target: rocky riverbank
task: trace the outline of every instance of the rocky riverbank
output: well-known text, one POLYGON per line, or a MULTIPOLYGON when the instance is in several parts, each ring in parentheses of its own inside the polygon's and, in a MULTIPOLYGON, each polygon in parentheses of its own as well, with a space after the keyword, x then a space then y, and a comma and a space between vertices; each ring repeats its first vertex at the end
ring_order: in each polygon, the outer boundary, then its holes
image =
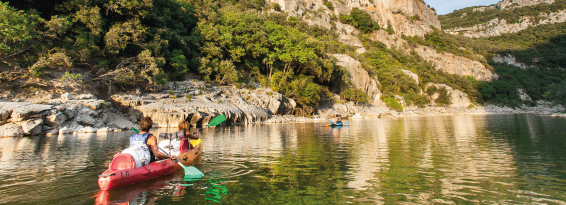
POLYGON ((177 127, 178 122, 183 120, 187 121, 194 127, 204 127, 216 115, 225 114, 227 118, 227 124, 272 123, 296 123, 326 121, 335 114, 339 114, 345 118, 375 118, 467 114, 496 114, 529 113, 558 116, 564 116, 564 107, 540 100, 534 108, 525 106, 518 108, 501 107, 490 105, 483 107, 475 107, 459 98, 453 98, 453 107, 430 107, 420 108, 413 106, 405 106, 402 112, 390 109, 383 103, 375 105, 356 105, 352 102, 345 102, 338 100, 329 100, 320 104, 314 116, 306 117, 300 117, 292 115, 297 105, 295 101, 269 89, 261 87, 258 83, 243 84, 241 88, 234 86, 215 86, 199 81, 168 82, 159 92, 131 94, 118 94, 111 96, 109 100, 101 100, 90 94, 76 95, 66 93, 57 99, 44 99, 40 101, 29 99, 30 102, 12 102, 6 99, 0 99, 0 114, 0 136, 23 136, 27 135, 106 132, 126 130, 137 126, 137 122, 144 116, 152 117, 155 127, 177 127))
POLYGON ((103 100, 99 100, 94 96, 89 94, 76 96, 66 93, 60 99, 48 100, 40 104, 28 102, 0 102, 0 136, 16 136, 46 134, 84 133, 97 132, 108 132, 128 129, 135 125, 131 121, 122 116, 112 105, 112 103, 103 100))

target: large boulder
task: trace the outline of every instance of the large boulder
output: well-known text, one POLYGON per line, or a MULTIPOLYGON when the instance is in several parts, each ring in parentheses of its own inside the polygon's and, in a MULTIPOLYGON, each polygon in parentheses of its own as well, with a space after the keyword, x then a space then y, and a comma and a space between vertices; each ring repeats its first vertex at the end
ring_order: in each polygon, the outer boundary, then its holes
POLYGON ((26 106, 31 104, 33 103, 25 102, 0 102, 0 109, 7 111, 11 116, 12 111, 15 109, 26 106))
MULTIPOLYGON (((450 97, 451 103, 450 107, 459 108, 466 108, 470 106, 472 104, 467 95, 461 91, 457 89, 453 89, 453 88, 447 85, 443 84, 438 84, 428 83, 425 87, 428 91, 428 87, 435 86, 439 89, 444 88, 446 88, 447 92, 450 97)), ((436 101, 438 99, 439 95, 440 94, 436 93, 431 96, 432 100, 436 101)))
POLYGON ((62 125, 66 122, 67 118, 66 115, 61 112, 57 112, 57 113, 50 115, 45 118, 45 124, 51 127, 58 127, 62 125))
POLYGON ((416 74, 411 71, 403 69, 401 69, 402 71, 413 79, 418 86, 419 84, 419 79, 417 74, 416 74))
POLYGON ((11 114, 7 111, 2 109, 0 109, 0 121, 4 121, 7 120, 10 115, 11 114))
POLYGON ((92 117, 89 115, 79 115, 75 117, 74 120, 75 121, 79 124, 85 126, 93 126, 96 122, 96 120, 92 117))
POLYGON ((135 126, 136 125, 121 115, 114 113, 106 113, 102 115, 105 115, 106 117, 103 116, 103 119, 107 119, 106 120, 105 124, 111 127, 120 129, 125 130, 135 126))
POLYGON ((63 125, 62 128, 59 129, 59 134, 62 134, 75 133, 84 128, 85 127, 79 124, 75 121, 70 121, 72 122, 68 122, 63 125))
POLYGON ((13 123, 10 123, 0 126, 0 137, 9 137, 22 136, 25 134, 21 126, 22 125, 20 125, 13 123))
POLYGON ((80 100, 76 101, 78 102, 93 110, 97 110, 102 107, 102 105, 106 102, 103 100, 80 100))
POLYGON ((67 92, 67 93, 62 94, 61 96, 61 100, 64 101, 74 100, 75 98, 73 95, 67 92))
POLYGON ((26 119, 35 118, 40 118, 49 114, 49 110, 54 106, 48 105, 35 104, 31 104, 21 107, 17 108, 13 110, 11 116, 14 122, 15 121, 21 121, 26 119))
POLYGON ((42 134, 43 126, 43 120, 41 119, 30 119, 32 120, 23 121, 25 122, 21 123, 21 127, 23 131, 26 135, 37 135, 42 134))
POLYGON ((82 94, 78 96, 78 99, 95 99, 95 100, 97 99, 94 95, 90 94, 82 94))

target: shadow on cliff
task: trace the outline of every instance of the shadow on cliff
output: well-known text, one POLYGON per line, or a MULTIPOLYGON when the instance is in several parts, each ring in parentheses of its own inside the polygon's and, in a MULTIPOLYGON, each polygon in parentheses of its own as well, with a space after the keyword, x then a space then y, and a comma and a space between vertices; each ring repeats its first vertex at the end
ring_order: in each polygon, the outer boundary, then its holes
MULTIPOLYGON (((517 62, 524 63, 528 65, 532 65, 536 66, 540 68, 548 68, 552 69, 557 68, 566 68, 566 34, 560 35, 550 38, 545 41, 545 36, 549 34, 538 34, 541 32, 551 32, 555 30, 550 30, 544 31, 544 29, 537 29, 537 30, 532 32, 532 35, 528 36, 535 39, 530 39, 531 42, 535 40, 534 46, 528 49, 520 50, 510 50, 508 49, 498 52, 503 55, 510 54, 516 57, 517 62)), ((523 35, 518 36, 512 36, 502 37, 504 40, 508 38, 516 38, 523 37, 523 35)), ((511 40, 516 40, 514 39, 508 39, 511 40)))

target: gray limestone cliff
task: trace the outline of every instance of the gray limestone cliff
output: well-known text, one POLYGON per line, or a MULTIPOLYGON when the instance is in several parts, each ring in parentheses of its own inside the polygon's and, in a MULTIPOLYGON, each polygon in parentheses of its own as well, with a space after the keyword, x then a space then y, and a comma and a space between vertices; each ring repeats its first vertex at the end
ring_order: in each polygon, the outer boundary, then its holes
MULTIPOLYGON (((445 32, 455 35, 461 35, 473 38, 497 36, 508 33, 516 33, 531 27, 542 25, 566 22, 566 10, 560 10, 560 11, 545 13, 547 12, 542 12, 537 16, 521 16, 516 23, 509 23, 507 19, 494 18, 487 22, 474 25, 473 26, 445 29, 445 32)), ((551 4, 556 2, 553 0, 503 0, 494 5, 483 7, 474 8, 472 12, 484 12, 490 10, 511 10, 523 7, 534 6, 542 3, 551 4)), ((462 18, 464 18, 467 14, 465 12, 462 18)))
POLYGON ((396 47, 408 54, 413 50, 426 60, 432 63, 436 69, 448 73, 463 76, 472 76, 478 80, 486 81, 490 81, 493 79, 494 73, 485 67, 481 62, 473 60, 460 56, 449 53, 436 51, 435 49, 425 46, 417 45, 416 48, 410 48, 407 41, 396 36, 387 34, 385 31, 379 31, 372 33, 371 38, 373 40, 380 41, 386 44, 388 48, 396 47))
POLYGON ((441 25, 439 20, 435 11, 427 6, 423 1, 417 0, 385 0, 381 1, 359 0, 354 0, 330 1, 335 9, 333 11, 327 8, 322 0, 267 0, 271 4, 276 3, 280 5, 281 9, 290 15, 302 18, 308 16, 307 21, 310 25, 315 24, 330 28, 330 14, 338 16, 341 14, 349 14, 353 8, 357 7, 368 12, 374 20, 378 21, 381 27, 387 27, 387 22, 390 21, 395 31, 412 36, 416 35, 421 36, 431 31, 433 26, 440 29, 441 25), (409 17, 413 17, 418 15, 421 20, 410 20, 409 17), (311 11, 315 11, 318 15, 313 17, 309 16, 311 11))
POLYGON ((461 35, 474 38, 484 37, 499 36, 503 34, 510 33, 516 33, 531 27, 548 24, 561 23, 566 22, 566 10, 562 10, 557 12, 545 13, 541 13, 536 19, 531 16, 524 16, 516 23, 507 23, 507 19, 502 19, 496 18, 489 21, 489 22, 468 27, 461 27, 450 29, 444 30, 448 33, 455 35, 461 35))
POLYGON ((502 0, 496 4, 488 6, 484 6, 475 8, 472 10, 475 12, 482 12, 488 10, 494 9, 505 10, 512 10, 518 8, 537 5, 543 3, 551 4, 555 2, 555 0, 502 0))
POLYGON ((381 92, 378 87, 379 82, 375 78, 372 78, 366 70, 362 68, 361 63, 353 58, 345 54, 334 54, 332 55, 338 59, 337 65, 344 67, 349 73, 349 77, 353 87, 361 90, 368 94, 371 98, 371 104, 376 104, 380 103, 381 92))

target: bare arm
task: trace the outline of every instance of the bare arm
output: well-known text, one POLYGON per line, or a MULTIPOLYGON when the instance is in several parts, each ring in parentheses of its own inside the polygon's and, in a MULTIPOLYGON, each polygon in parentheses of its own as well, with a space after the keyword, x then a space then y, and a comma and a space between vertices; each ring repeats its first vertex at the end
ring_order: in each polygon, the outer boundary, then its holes
POLYGON ((147 143, 155 157, 159 159, 175 159, 175 156, 169 156, 159 151, 158 147, 157 146, 157 142, 156 137, 152 135, 148 140, 148 142, 147 143))
POLYGON ((186 136, 191 139, 199 139, 199 134, 198 129, 195 134, 196 135, 189 134, 191 133, 186 133, 186 136))

